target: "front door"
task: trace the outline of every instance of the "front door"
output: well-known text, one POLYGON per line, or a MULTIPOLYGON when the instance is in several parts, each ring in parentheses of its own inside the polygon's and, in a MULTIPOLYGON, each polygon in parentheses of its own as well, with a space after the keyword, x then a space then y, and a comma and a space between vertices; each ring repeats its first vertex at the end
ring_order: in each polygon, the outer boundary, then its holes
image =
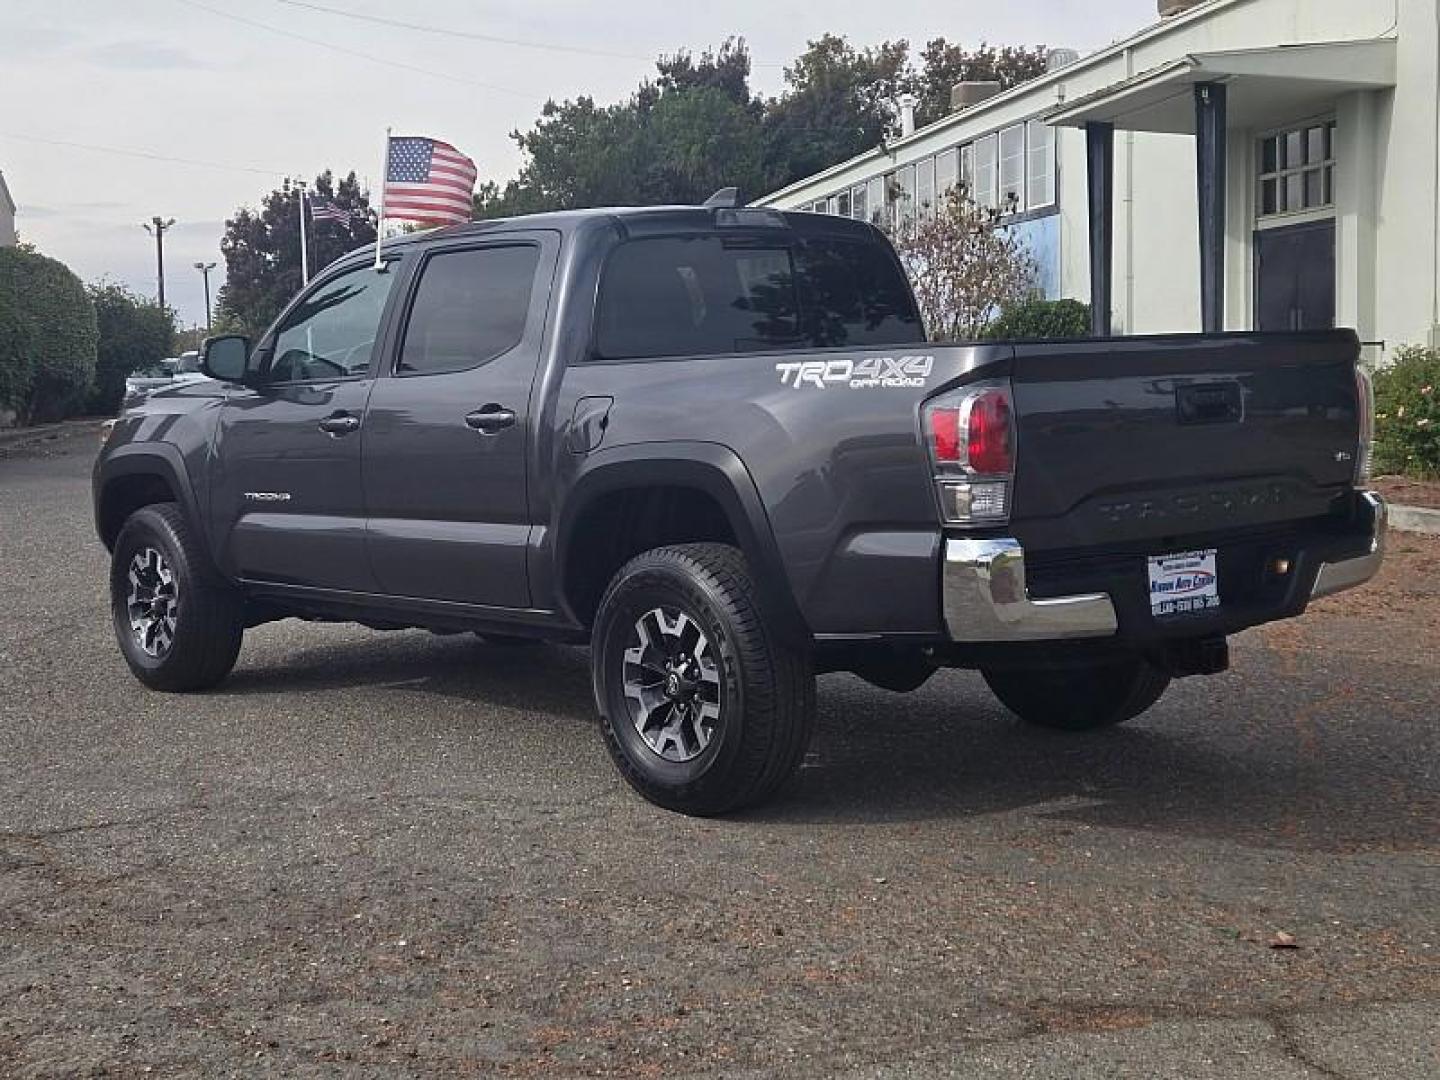
POLYGON ((1256 329, 1262 331, 1289 331, 1333 328, 1335 320, 1336 298, 1336 256, 1334 219, 1261 230, 1255 232, 1256 296, 1256 329))
POLYGON ((415 274, 405 324, 392 362, 377 380, 369 402, 363 453, 369 552, 381 590, 391 595, 521 609, 531 602, 525 561, 530 530, 526 469, 531 393, 539 361, 546 306, 558 247, 553 233, 508 236, 491 244, 430 248, 415 274))
POLYGON ((365 409, 373 384, 371 364, 396 270, 377 271, 368 266, 329 277, 301 297, 259 347, 260 382, 256 388, 236 389, 225 402, 218 427, 212 489, 212 512, 222 565, 229 573, 251 580, 343 590, 374 591, 375 583, 365 553, 361 450, 365 409))

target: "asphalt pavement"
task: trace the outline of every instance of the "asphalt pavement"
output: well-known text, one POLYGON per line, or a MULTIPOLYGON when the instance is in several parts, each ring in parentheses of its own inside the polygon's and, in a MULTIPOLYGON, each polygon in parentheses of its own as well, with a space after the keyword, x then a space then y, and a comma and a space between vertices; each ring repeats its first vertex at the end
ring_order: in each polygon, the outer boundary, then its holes
POLYGON ((88 474, 96 439, 85 430, 0 455, 0 1076, 78 1075, 911 1077, 1436 1078, 1440 1069, 1440 539, 1400 538, 1383 582, 1299 621, 1242 636, 1229 675, 1177 683, 1152 713, 1111 733, 1071 738, 1021 729, 969 673, 942 673, 915 695, 890 695, 843 674, 821 680, 818 734, 795 787, 782 802, 736 818, 700 821, 663 813, 630 794, 609 763, 596 730, 583 649, 490 647, 473 638, 284 622, 250 632, 233 678, 213 693, 176 697, 147 692, 128 675, 112 639, 105 603, 106 558, 90 527, 88 474))

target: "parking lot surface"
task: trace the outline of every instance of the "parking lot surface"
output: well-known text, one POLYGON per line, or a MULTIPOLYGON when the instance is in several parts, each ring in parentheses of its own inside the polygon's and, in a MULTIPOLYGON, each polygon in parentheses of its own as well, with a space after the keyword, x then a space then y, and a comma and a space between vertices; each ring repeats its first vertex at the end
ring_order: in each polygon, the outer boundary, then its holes
POLYGON ((611 767, 597 735, 583 650, 496 647, 471 638, 283 622, 250 633, 234 676, 216 692, 185 697, 148 693, 128 675, 113 642, 105 606, 106 558, 90 527, 88 474, 95 436, 83 430, 0 459, 0 1075, 415 1075, 1201 1077, 1437 1077, 1440 1061, 1440 540, 1401 536, 1379 584, 1327 602, 1308 618, 1242 636, 1229 675, 1178 683, 1151 714, 1112 732, 1076 738, 1021 729, 969 673, 942 673, 913 696, 885 693, 846 675, 821 680, 818 733, 795 788, 782 802, 736 818, 701 821, 660 812, 631 794, 611 767))

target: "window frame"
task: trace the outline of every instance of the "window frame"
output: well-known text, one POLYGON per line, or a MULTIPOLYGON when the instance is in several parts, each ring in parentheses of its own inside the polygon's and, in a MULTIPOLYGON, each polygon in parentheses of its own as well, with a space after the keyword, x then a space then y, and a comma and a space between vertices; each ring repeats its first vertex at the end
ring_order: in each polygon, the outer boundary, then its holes
POLYGON ((522 346, 530 335, 536 300, 535 291, 540 281, 545 257, 544 246, 539 238, 519 233, 488 236, 483 242, 440 246, 424 250, 416 261, 405 287, 405 305, 397 320, 396 332, 387 363, 382 365, 386 377, 407 379, 451 375, 477 370, 503 358, 522 346), (443 256, 514 247, 529 247, 536 251, 537 256, 528 297, 526 312, 520 335, 516 342, 502 352, 468 366, 430 371, 404 371, 400 369, 406 339, 408 335, 426 270, 432 261, 443 256))
POLYGON ((1046 210, 1058 205, 1058 134, 1055 128, 1041 119, 1032 119, 1026 122, 1026 175, 1027 195, 1025 206, 1027 212, 1046 210), (1048 158, 1045 174, 1047 180, 1048 198, 1043 201, 1036 200, 1033 181, 1038 174, 1034 166, 1037 149, 1032 143, 1032 132, 1041 131, 1047 134, 1046 147, 1048 158))
POLYGON ((1335 178, 1338 171, 1337 142, 1338 125, 1335 115, 1327 114, 1295 121, 1257 134, 1252 144, 1254 156, 1252 175, 1254 207, 1254 224, 1257 229, 1277 228, 1336 216, 1338 208, 1335 196, 1335 178), (1264 190, 1267 182, 1275 182, 1277 207, 1282 203, 1285 186, 1292 178, 1300 182, 1302 203, 1307 176, 1317 175, 1321 189, 1321 201, 1313 206, 1279 209, 1267 213, 1264 209, 1264 190), (1317 128, 1324 129, 1328 143, 1326 156, 1315 162, 1310 162, 1307 145, 1306 162, 1294 167, 1281 159, 1281 148, 1289 137, 1298 135, 1307 144, 1309 132, 1317 128), (1265 167, 1265 145, 1272 142, 1276 143, 1276 169, 1267 171, 1265 167))
MULTIPOLYGON (((775 355, 828 353, 853 353, 857 348, 880 349, 892 347, 887 345, 859 346, 852 344, 818 347, 808 343, 768 349, 614 357, 605 356, 599 349, 600 314, 604 301, 610 263, 617 251, 626 246, 664 240, 713 239, 753 243, 758 248, 776 247, 788 250, 793 263, 797 249, 812 239, 818 239, 867 246, 862 239, 829 234, 814 237, 789 235, 782 239, 771 232, 738 230, 724 233, 701 229, 660 232, 633 236, 614 242, 605 253, 597 270, 586 343, 581 358, 582 365, 612 365, 679 362, 683 361, 731 358, 747 358, 775 355)), ((897 254, 886 244, 890 264, 909 292, 909 278, 897 254)), ((803 321, 804 299, 797 281, 797 310, 803 321)), ((911 298, 922 335, 923 317, 911 291, 911 298)))
POLYGON ((1006 207, 1011 207, 1010 213, 1024 213, 1028 207, 1027 199, 1029 162, 1026 122, 1000 128, 996 133, 996 199, 999 207, 1003 213, 1006 207), (1007 192, 1004 184, 1007 162, 1018 162, 1018 187, 1007 192), (1005 152, 1007 140, 1018 139, 1019 153, 1007 155, 1005 152), (1013 194, 1015 202, 1010 201, 1013 194))
POLYGON ((290 316, 309 299, 342 278, 355 273, 375 270, 373 261, 368 259, 336 267, 333 272, 314 280, 287 305, 263 337, 256 351, 261 354, 257 367, 265 388, 283 388, 359 381, 376 378, 384 366, 383 359, 400 294, 406 291, 409 283, 408 271, 414 260, 404 260, 402 253, 387 253, 382 257, 383 273, 394 275, 377 323, 375 336, 372 340, 371 355, 363 372, 320 378, 275 380, 270 377, 276 356, 276 348, 280 335, 291 327, 290 316))

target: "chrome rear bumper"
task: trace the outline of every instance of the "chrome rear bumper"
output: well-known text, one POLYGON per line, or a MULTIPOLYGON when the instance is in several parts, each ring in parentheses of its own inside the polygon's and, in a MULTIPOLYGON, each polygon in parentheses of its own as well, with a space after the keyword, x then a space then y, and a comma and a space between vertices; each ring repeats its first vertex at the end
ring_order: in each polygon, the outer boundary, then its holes
POLYGON ((1312 600, 1332 595, 1365 584, 1377 574, 1382 564, 1388 527, 1388 508, 1383 498, 1375 492, 1364 492, 1361 497, 1373 513, 1373 525, 1370 549, 1366 554, 1351 559, 1322 563, 1311 594, 1312 600))
MULTIPOLYGON (((1029 597, 1024 550, 1020 542, 1012 538, 976 539, 946 538, 942 586, 944 620, 950 640, 961 643, 1020 642, 1114 637, 1118 629, 1116 606, 1110 594, 1099 592, 1036 600, 1029 597)), ((1375 576, 1382 564, 1389 516, 1384 501, 1377 493, 1359 493, 1362 515, 1358 530, 1363 544, 1364 530, 1370 532, 1369 549, 1360 555, 1321 563, 1308 599, 1313 600, 1363 585, 1375 576), (1368 511, 1370 522, 1364 523, 1363 511, 1368 511)), ((1301 591, 1292 606, 1280 607, 1255 623, 1301 614, 1305 595, 1301 591)), ((1355 551, 1353 540, 1340 549, 1355 551)))
POLYGON ((943 608, 948 634, 956 642, 1008 642, 1107 637, 1115 634, 1118 624, 1114 606, 1108 594, 1089 594, 1042 600, 1030 600, 1027 588, 1024 551, 1019 541, 1010 538, 982 540, 952 539, 946 540, 943 582, 943 608))

